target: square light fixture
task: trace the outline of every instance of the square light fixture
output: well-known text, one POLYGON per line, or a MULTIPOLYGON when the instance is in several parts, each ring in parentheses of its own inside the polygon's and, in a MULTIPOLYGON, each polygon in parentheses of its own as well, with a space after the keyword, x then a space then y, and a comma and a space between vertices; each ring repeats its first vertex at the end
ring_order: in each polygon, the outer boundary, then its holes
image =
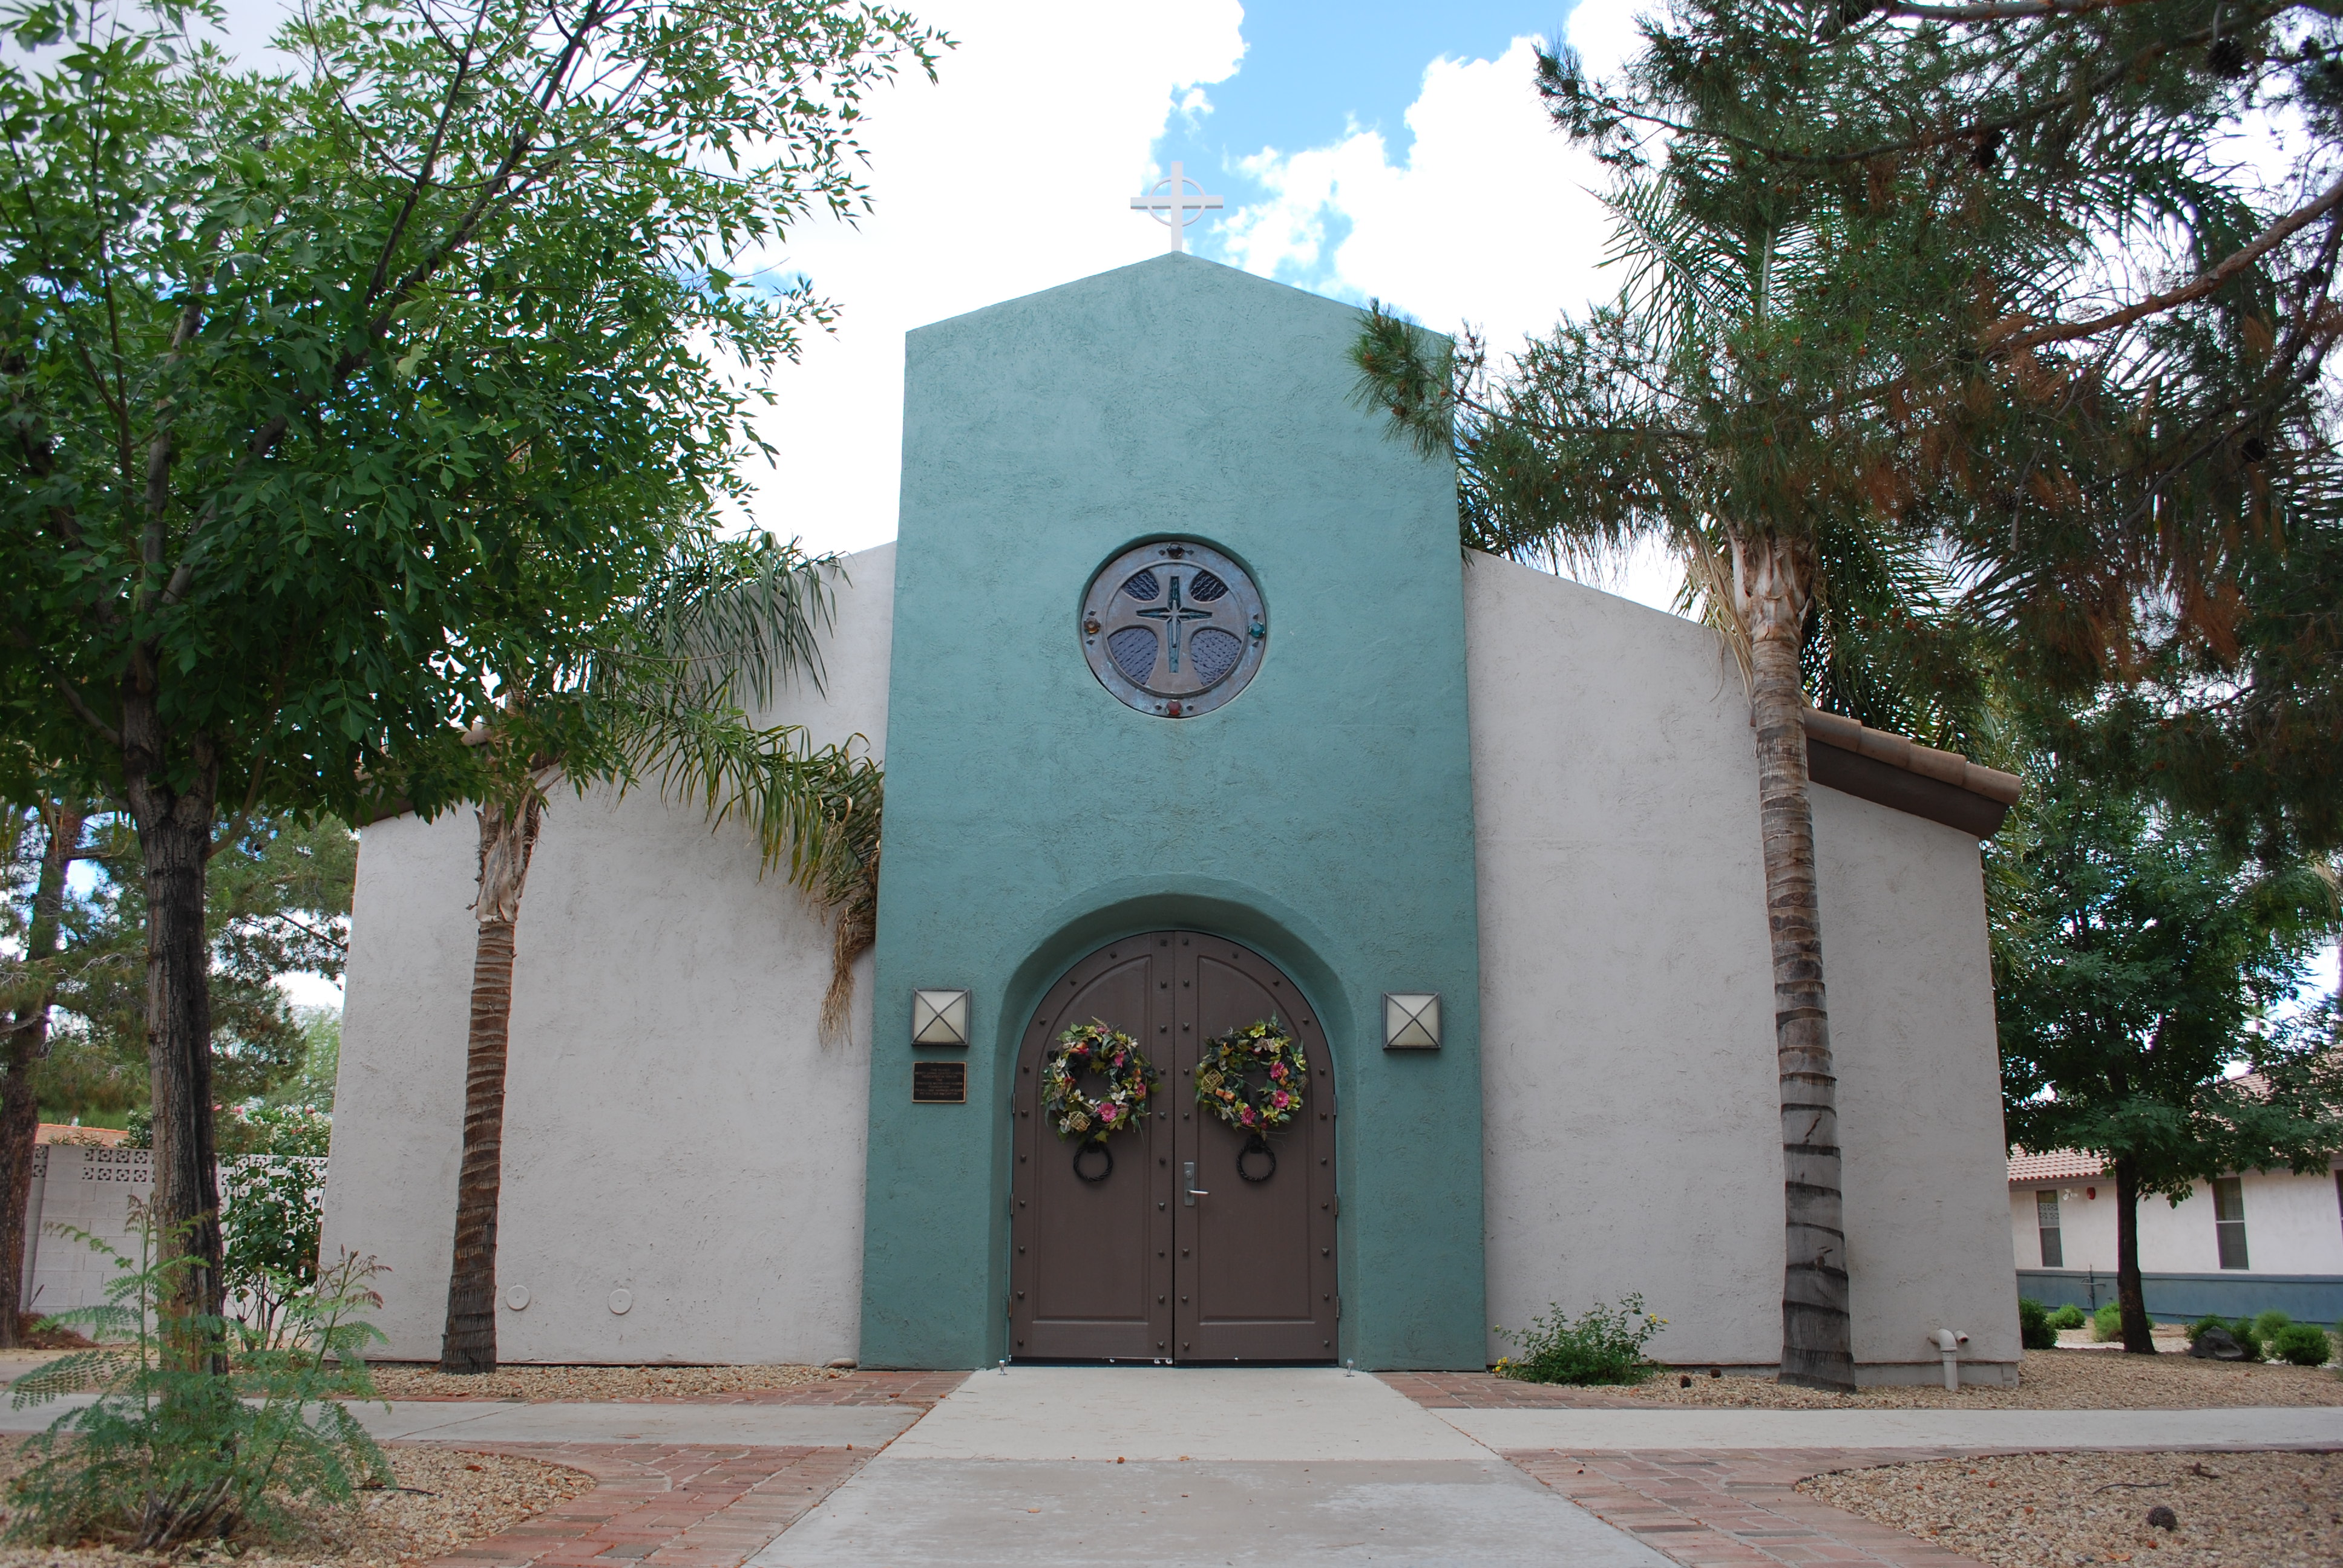
POLYGON ((963 989, 918 989, 914 990, 911 1041, 915 1046, 965 1047, 969 1041, 970 990, 963 989))
POLYGON ((1438 1050, 1441 1044, 1440 1000, 1438 993, 1383 993, 1385 1050, 1438 1050))

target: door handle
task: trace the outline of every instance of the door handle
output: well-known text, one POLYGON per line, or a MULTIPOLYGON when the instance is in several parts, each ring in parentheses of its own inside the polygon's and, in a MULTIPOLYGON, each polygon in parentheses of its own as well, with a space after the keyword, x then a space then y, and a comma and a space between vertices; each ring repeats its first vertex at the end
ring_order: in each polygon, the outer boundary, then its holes
POLYGON ((1192 1207, 1197 1197, 1210 1195, 1209 1191, 1195 1188, 1193 1184, 1196 1179, 1197 1171, 1196 1161, 1183 1161, 1183 1172, 1182 1182, 1185 1192, 1183 1199, 1183 1206, 1192 1207))

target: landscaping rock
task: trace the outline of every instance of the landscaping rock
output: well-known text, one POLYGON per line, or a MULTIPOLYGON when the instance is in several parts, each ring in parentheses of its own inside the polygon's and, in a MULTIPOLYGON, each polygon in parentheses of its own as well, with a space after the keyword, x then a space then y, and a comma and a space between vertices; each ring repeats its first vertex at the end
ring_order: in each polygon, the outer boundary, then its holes
POLYGON ((2232 1362, 2250 1360, 2249 1352, 2226 1330, 2219 1327, 2210 1327, 2192 1341, 2188 1353, 2194 1358, 2232 1362))

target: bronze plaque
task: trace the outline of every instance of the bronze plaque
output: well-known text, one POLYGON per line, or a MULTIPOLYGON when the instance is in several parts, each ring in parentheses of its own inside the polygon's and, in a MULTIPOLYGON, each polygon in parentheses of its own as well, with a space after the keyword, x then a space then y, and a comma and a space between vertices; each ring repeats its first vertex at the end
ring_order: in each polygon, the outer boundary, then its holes
POLYGON ((923 1061, 912 1064, 912 1100, 914 1103, 955 1104, 966 1103, 967 1096, 967 1065, 965 1061, 923 1061))

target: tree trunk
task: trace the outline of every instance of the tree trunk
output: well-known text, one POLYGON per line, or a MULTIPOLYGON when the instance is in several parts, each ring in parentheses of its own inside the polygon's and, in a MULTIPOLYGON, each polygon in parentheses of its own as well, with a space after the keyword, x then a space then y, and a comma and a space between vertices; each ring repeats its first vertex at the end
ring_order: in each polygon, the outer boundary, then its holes
MULTIPOLYGON (((36 1156, 39 1106, 33 1078, 38 1064, 47 1054, 51 1004, 55 990, 54 978, 43 984, 36 998, 12 1012, 5 1050, 5 1079, 0 1081, 0 1348, 15 1348, 20 1342, 19 1323, 25 1308, 23 1290, 33 1169, 36 1156)), ((25 943, 25 961, 29 968, 53 957, 60 946, 65 875, 78 847, 84 819, 78 805, 60 802, 44 809, 47 835, 25 943)))
POLYGON ((542 798, 530 787, 516 808, 503 803, 480 808, 476 949, 467 1057, 466 1103, 449 1288, 440 1370, 453 1373, 487 1372, 496 1370, 496 1248, 501 1175, 501 1145, 517 918, 541 815, 542 798))
POLYGON ((1736 606, 1750 640, 1766 902, 1775 1004, 1775 1021, 1784 1164, 1785 1231, 1781 1382, 1849 1392, 1855 1387, 1835 1080, 1823 974, 1816 879, 1802 713, 1805 706, 1797 657, 1809 596, 1805 560, 1794 543, 1778 538, 1734 540, 1736 606))
MULTIPOLYGON (((160 1259, 187 1258, 164 1310, 170 1317, 218 1319, 222 1312, 222 1257, 212 1081, 206 879, 216 815, 218 767, 215 752, 202 736, 166 738, 153 694, 134 679, 125 681, 123 706, 124 788, 142 850, 147 910, 147 1033, 154 1139, 154 1184, 150 1203, 160 1259)), ((216 1335, 206 1335, 200 1353, 218 1372, 226 1369, 216 1335)))
POLYGON ((2139 1196, 2137 1160, 2120 1156, 2113 1161, 2116 1180, 2117 1220, 2117 1301, 2124 1349, 2128 1353, 2157 1354, 2153 1342, 2151 1323, 2144 1303, 2144 1287, 2138 1256, 2137 1211, 2139 1196))

